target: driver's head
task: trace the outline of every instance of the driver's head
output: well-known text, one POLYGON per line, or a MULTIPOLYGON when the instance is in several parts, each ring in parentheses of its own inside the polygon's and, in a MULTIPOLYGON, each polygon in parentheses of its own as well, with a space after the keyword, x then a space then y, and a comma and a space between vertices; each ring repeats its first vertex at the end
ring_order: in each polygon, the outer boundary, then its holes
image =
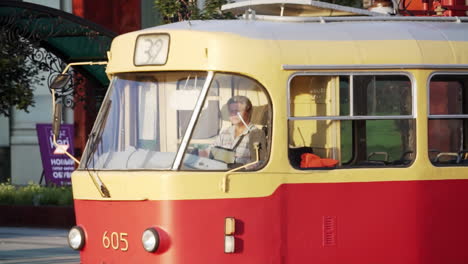
POLYGON ((230 98, 227 103, 229 112, 230 120, 232 124, 237 124, 241 122, 237 114, 239 112, 246 123, 248 124, 250 121, 252 113, 252 104, 250 100, 245 96, 235 96, 231 98, 230 98))

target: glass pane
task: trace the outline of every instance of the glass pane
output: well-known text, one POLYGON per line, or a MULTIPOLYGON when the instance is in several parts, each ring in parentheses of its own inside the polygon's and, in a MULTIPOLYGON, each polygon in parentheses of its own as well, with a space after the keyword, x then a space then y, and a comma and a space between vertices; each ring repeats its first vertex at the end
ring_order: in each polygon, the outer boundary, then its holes
MULTIPOLYGON (((219 125, 215 122, 209 122, 209 120, 217 119, 216 112, 217 105, 209 104, 208 108, 202 110, 201 116, 199 117, 200 121, 208 126, 202 133, 196 132, 191 136, 198 139, 208 138, 217 134, 217 130, 219 125)), ((185 78, 178 81, 177 87, 177 91, 188 97, 197 98, 198 94, 201 90, 206 78, 202 77, 203 78, 185 78)), ((184 135, 191 117, 193 113, 193 105, 188 109, 183 109, 177 110, 178 124, 179 129, 178 134, 178 138, 181 139, 184 135)), ((213 83, 215 84, 212 88, 209 93, 210 96, 217 94, 217 89, 216 82, 213 83)))
POLYGON ((313 120, 297 120, 293 121, 289 121, 289 152, 288 154, 291 165, 296 168, 306 168, 312 166, 319 168, 327 167, 332 168, 338 167, 345 161, 350 161, 352 154, 352 128, 351 121, 313 120), (327 166, 331 164, 316 164, 312 161, 313 165, 307 163, 306 156, 316 157, 322 159, 329 159, 325 162, 335 162, 335 166, 327 166), (313 154, 313 156, 303 154, 313 154))
POLYGON ((339 115, 342 116, 349 116, 350 114, 350 95, 349 97, 350 91, 350 77, 348 76, 341 76, 339 77, 340 101, 340 109, 339 107, 340 112, 339 115))
POLYGON ((291 116, 295 117, 318 116, 330 116, 349 115, 349 77, 345 76, 341 77, 335 76, 296 76, 291 80, 290 89, 290 106, 291 116))
POLYGON ((353 144, 352 140, 353 126, 353 121, 349 120, 345 120, 347 121, 341 121, 341 161, 344 165, 352 161, 353 155, 353 144))
POLYGON ((404 76, 398 76, 394 75, 388 76, 378 76, 353 76, 354 102, 354 115, 361 116, 378 116, 401 115, 412 115, 412 100, 411 83, 408 77, 404 76))
MULTIPOLYGON (((367 120, 365 124, 366 126, 366 143, 365 156, 367 162, 378 161, 384 161, 384 165, 403 165, 408 164, 415 158, 415 141, 414 120, 367 120)), ((364 148, 358 150, 364 152, 364 148)))
POLYGON ((468 148, 467 138, 468 130, 468 119, 458 119, 436 120, 431 119, 428 124, 429 156, 432 163, 436 165, 468 165, 468 158, 467 154, 468 148))
POLYGON ((180 136, 185 133, 186 126, 179 116, 182 112, 191 114, 206 78, 206 73, 186 72, 173 73, 131 73, 118 75, 109 89, 108 99, 103 103, 100 114, 105 116, 98 121, 88 144, 87 155, 83 164, 89 168, 100 169, 167 169, 171 168, 180 140, 180 136), (186 89, 179 89, 183 84, 186 89))
POLYGON ((437 115, 462 114, 468 114, 468 94, 466 88, 468 85, 468 76, 464 75, 435 75, 430 82, 430 115, 437 115))
POLYGON ((183 160, 182 169, 187 170, 226 170, 237 167, 256 161, 257 153, 253 143, 259 143, 259 156, 260 162, 246 168, 251 170, 261 168, 269 156, 268 137, 271 119, 271 106, 266 93, 262 86, 253 80, 242 76, 218 73, 214 77, 201 114, 198 119, 186 153, 183 160))
POLYGON ((415 159, 415 137, 414 120, 347 120, 343 121, 333 120, 296 120, 289 122, 289 157, 291 165, 296 168, 336 168, 354 166, 365 167, 388 166, 407 166, 415 159), (303 156, 304 153, 313 154, 318 161, 314 160, 310 163, 304 160, 308 155, 303 156), (316 165, 323 160, 323 164, 316 165), (335 161, 335 165, 329 165, 335 161))

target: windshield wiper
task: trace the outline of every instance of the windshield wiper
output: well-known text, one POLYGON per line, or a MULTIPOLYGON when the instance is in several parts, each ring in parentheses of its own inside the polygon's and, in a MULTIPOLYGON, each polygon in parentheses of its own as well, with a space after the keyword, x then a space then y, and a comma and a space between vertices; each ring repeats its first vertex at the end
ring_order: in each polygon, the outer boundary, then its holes
POLYGON ((110 193, 108 189, 105 185, 103 181, 98 176, 96 171, 94 171, 96 174, 91 173, 90 169, 88 167, 90 161, 97 149, 100 142, 101 142, 103 130, 107 121, 107 119, 112 102, 113 101, 109 100, 104 103, 102 107, 102 118, 100 118, 98 125, 95 130, 91 133, 89 142, 91 151, 87 154, 87 158, 85 162, 85 168, 88 172, 93 182, 100 193, 102 197, 111 198, 110 193))

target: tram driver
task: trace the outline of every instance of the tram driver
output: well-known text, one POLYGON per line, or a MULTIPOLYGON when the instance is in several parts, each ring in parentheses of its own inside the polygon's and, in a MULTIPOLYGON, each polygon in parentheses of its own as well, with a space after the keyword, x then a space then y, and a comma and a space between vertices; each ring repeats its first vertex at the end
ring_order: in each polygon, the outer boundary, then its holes
MULTIPOLYGON (((211 154, 212 158, 222 161, 226 163, 233 168, 247 164, 247 163, 256 161, 257 157, 257 152, 253 144, 257 143, 259 147, 259 153, 262 153, 266 147, 266 142, 265 133, 259 129, 251 122, 253 107, 250 99, 245 96, 234 96, 228 100, 227 104, 231 126, 221 131, 211 148, 211 154)), ((264 155, 259 154, 259 158, 261 161, 264 155)))

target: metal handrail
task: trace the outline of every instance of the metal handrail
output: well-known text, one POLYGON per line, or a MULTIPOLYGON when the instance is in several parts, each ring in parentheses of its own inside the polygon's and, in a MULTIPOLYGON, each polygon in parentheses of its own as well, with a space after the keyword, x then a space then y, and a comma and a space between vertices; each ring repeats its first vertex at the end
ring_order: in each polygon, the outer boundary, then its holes
POLYGON ((468 17, 417 17, 395 16, 360 16, 338 17, 309 17, 287 16, 283 16, 261 15, 255 14, 255 20, 271 21, 282 22, 296 22, 300 23, 307 22, 321 23, 336 22, 448 22, 461 23, 468 22, 468 17))

